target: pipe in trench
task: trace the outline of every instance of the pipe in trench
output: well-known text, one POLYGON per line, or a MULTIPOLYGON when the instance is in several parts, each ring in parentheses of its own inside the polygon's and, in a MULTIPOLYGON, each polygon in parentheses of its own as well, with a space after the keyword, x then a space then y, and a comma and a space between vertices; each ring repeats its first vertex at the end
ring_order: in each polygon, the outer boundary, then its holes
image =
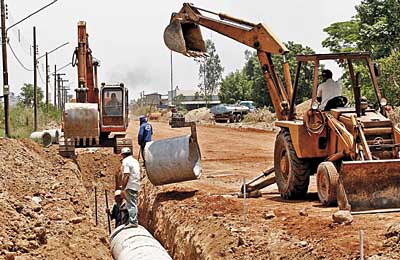
POLYGON ((139 225, 137 228, 132 228, 124 229, 124 225, 121 225, 112 232, 110 236, 110 244, 112 256, 117 260, 172 260, 168 253, 158 241, 143 227, 139 225))

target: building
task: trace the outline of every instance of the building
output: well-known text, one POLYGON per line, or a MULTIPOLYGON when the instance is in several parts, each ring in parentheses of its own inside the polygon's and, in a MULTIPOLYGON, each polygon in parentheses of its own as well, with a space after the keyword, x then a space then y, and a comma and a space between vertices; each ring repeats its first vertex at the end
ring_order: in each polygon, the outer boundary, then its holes
POLYGON ((220 104, 221 102, 218 95, 212 95, 210 99, 209 100, 205 100, 203 96, 201 95, 199 90, 182 90, 176 89, 168 92, 168 100, 169 104, 173 104, 175 105, 184 107, 187 110, 191 110, 196 109, 201 107, 205 107, 208 102, 208 106, 212 106, 220 104))
POLYGON ((162 95, 156 92, 155 93, 147 94, 144 95, 144 105, 147 106, 159 106, 161 103, 161 97, 162 95))

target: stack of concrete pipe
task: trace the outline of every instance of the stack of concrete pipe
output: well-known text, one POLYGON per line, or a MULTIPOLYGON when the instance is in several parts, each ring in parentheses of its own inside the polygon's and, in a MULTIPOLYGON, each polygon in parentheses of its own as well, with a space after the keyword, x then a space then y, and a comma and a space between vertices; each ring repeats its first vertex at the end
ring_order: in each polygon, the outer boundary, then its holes
POLYGON ((49 129, 51 130, 47 130, 34 132, 30 135, 30 138, 34 140, 38 140, 46 147, 50 146, 52 144, 56 144, 59 142, 59 138, 61 135, 61 130, 59 129, 49 129))

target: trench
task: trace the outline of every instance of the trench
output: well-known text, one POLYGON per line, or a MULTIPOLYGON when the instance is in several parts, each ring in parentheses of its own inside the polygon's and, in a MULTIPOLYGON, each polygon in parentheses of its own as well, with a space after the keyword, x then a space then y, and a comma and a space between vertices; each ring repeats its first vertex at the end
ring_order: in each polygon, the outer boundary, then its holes
MULTIPOLYGON (((175 189, 164 191, 150 183, 142 169, 142 177, 138 201, 139 219, 139 224, 146 228, 161 244, 168 252, 172 259, 177 260, 191 260, 214 259, 209 252, 214 238, 205 233, 197 232, 195 227, 188 225, 182 225, 185 221, 185 216, 184 212, 171 210, 170 206, 178 201, 183 201, 186 199, 191 199, 197 191, 195 190, 175 190, 175 189)), ((107 217, 105 213, 105 205, 104 190, 108 190, 108 199, 109 207, 111 207, 113 202, 114 180, 114 172, 119 171, 120 163, 120 157, 109 151, 99 149, 94 152, 83 151, 79 153, 76 162, 82 174, 82 182, 86 189, 88 198, 90 202, 90 206, 93 210, 93 221, 95 217, 94 193, 96 186, 98 215, 98 227, 108 230, 107 217)), ((112 229, 114 229, 113 221, 112 223, 112 229)))

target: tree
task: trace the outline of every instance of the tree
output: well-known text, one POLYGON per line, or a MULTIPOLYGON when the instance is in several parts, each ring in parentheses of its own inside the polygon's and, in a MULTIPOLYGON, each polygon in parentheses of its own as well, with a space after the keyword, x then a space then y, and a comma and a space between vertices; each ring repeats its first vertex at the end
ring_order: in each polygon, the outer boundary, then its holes
MULTIPOLYGON (((251 94, 249 98, 254 101, 256 106, 272 106, 271 98, 268 92, 267 84, 260 65, 256 51, 245 51, 245 57, 246 61, 243 70, 244 75, 250 83, 251 94)), ((292 80, 295 76, 295 69, 297 64, 296 59, 296 55, 301 54, 314 54, 315 52, 309 47, 290 41, 285 44, 289 51, 286 55, 286 59, 289 64, 292 80)), ((299 103, 311 97, 312 88, 312 84, 309 77, 312 73, 313 69, 311 65, 306 65, 303 70, 298 84, 299 85, 296 102, 299 103)), ((283 70, 281 65, 282 61, 282 56, 278 55, 272 57, 275 67, 277 73, 280 78, 283 79, 283 70)))
POLYGON ((334 23, 323 30, 329 35, 322 43, 324 47, 329 48, 332 52, 351 51, 371 51, 374 59, 386 57, 394 53, 399 51, 400 45, 400 1, 396 0, 363 0, 356 8, 357 14, 349 21, 340 22, 334 23))
POLYGON ((351 19, 353 20, 342 22, 337 22, 332 24, 323 30, 324 32, 328 34, 327 38, 322 41, 322 46, 328 48, 333 52, 349 52, 359 50, 361 45, 361 38, 359 33, 360 31, 360 21, 356 19, 351 19))
MULTIPOLYGON (((381 70, 382 74, 379 78, 379 83, 382 93, 392 105, 400 105, 398 96, 399 84, 398 72, 400 68, 399 50, 400 46, 400 1, 396 0, 363 0, 356 8, 357 14, 349 21, 334 23, 323 30, 329 35, 322 43, 323 46, 329 48, 332 52, 355 51, 368 51, 372 53, 372 58, 381 64, 381 70)), ((355 63, 355 71, 360 73, 361 94, 365 96, 372 102, 376 102, 376 96, 372 86, 368 70, 364 64, 355 63)), ((342 78, 345 94, 352 98, 352 91, 349 87, 349 73, 347 68, 342 78)))
MULTIPOLYGON (((33 106, 34 98, 34 88, 32 84, 29 84, 25 83, 21 90, 20 98, 22 103, 28 106, 33 106)), ((39 87, 38 86, 36 92, 37 96, 37 100, 38 104, 40 104, 42 100, 44 95, 42 89, 39 87)))
POLYGON ((204 96, 206 101, 210 99, 210 97, 216 93, 220 85, 222 78, 223 67, 221 66, 221 62, 219 56, 216 52, 215 44, 210 40, 206 40, 205 45, 208 56, 203 59, 205 60, 199 61, 200 65, 199 70, 199 76, 200 82, 198 86, 204 96))
POLYGON ((253 85, 251 81, 246 76, 243 71, 235 71, 227 75, 222 81, 219 93, 219 96, 222 103, 234 103, 241 100, 247 100, 252 99, 253 85))

